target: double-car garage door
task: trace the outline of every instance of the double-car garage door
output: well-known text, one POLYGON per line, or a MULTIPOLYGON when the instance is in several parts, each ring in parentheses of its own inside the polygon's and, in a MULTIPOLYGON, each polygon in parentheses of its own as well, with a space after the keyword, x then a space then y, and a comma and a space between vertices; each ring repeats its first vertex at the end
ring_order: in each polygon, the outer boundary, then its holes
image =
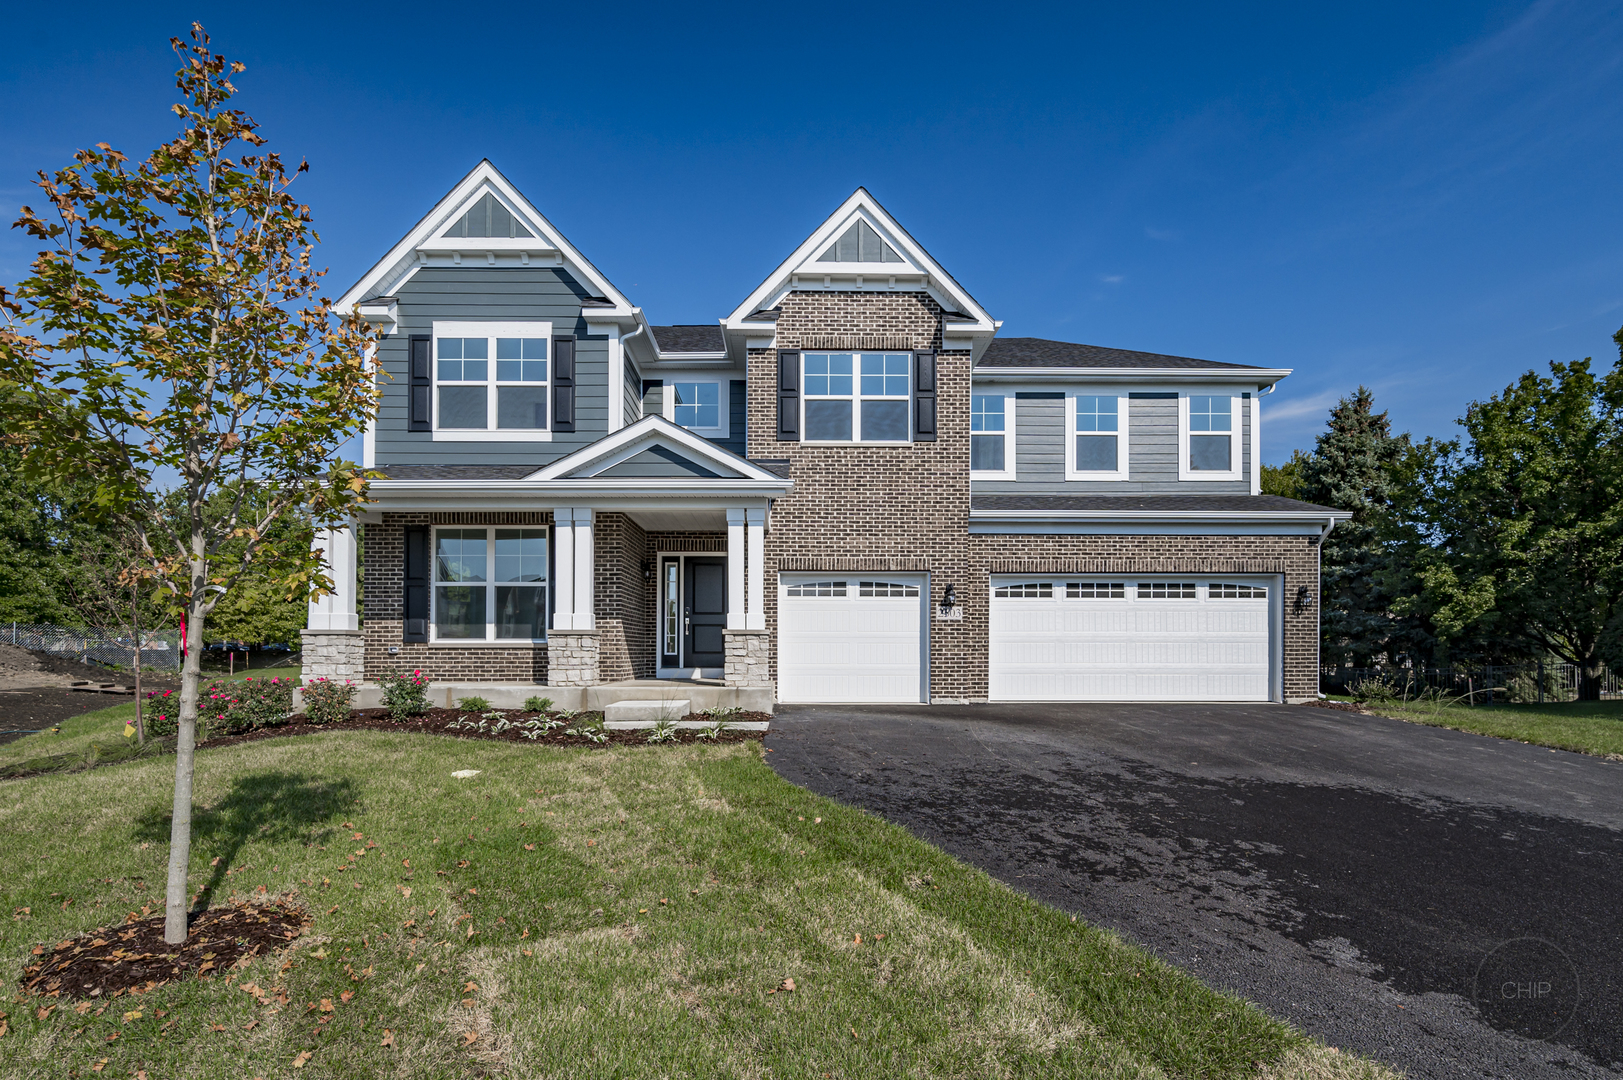
MULTIPOLYGON (((991 577, 989 606, 989 695, 992 701, 1260 701, 1278 698, 1280 602, 1278 578, 1192 575, 1181 577, 1035 575, 991 577)), ((785 702, 915 702, 928 700, 929 583, 926 574, 826 573, 781 574, 779 583, 778 698, 785 702)))
POLYGON ((1185 577, 995 576, 991 581, 989 691, 993 701, 1261 701, 1275 698, 1277 578, 1189 576, 1185 577))

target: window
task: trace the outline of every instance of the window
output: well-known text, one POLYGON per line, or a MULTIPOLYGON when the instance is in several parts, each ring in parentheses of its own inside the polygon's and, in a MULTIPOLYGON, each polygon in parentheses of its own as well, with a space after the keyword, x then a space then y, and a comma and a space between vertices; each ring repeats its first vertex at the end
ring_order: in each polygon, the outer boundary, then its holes
POLYGON ((1022 599, 1052 599, 1052 583, 1043 582, 1041 583, 1028 583, 1000 586, 996 587, 994 591, 995 598, 1022 599))
POLYGON ((828 598, 845 597, 847 593, 847 583, 843 581, 824 581, 798 584, 788 587, 787 595, 791 597, 819 597, 828 598))
POLYGON ((545 639, 547 618, 548 544, 546 528, 442 528, 435 531, 433 606, 434 639, 438 641, 469 640, 525 641, 545 639))
POLYGON ((1066 595, 1068 599, 1125 599, 1125 584, 1120 582, 1086 583, 1073 583, 1066 584, 1066 595))
POLYGON ((909 435, 911 353, 805 353, 804 358, 804 429, 806 441, 907 442, 909 435))
POLYGON ((920 595, 918 586, 898 583, 863 581, 859 583, 859 598, 915 598, 920 595))
POLYGON ((1208 595, 1210 599, 1267 599, 1267 587, 1239 584, 1214 582, 1209 585, 1208 595))
POLYGON ((1188 424, 1189 436, 1188 465, 1190 471, 1232 472, 1232 396, 1190 395, 1188 399, 1188 424))
POLYGON ((1071 432, 1067 449, 1067 479, 1125 480, 1129 474, 1123 421, 1124 399, 1117 395, 1093 395, 1079 394, 1069 399, 1068 407, 1071 432))
POLYGON ((1137 584, 1137 599, 1196 599, 1196 587, 1194 583, 1180 583, 1142 582, 1137 584))
POLYGON ((971 421, 971 472, 1000 475, 1009 478, 1014 478, 1012 426, 1008 402, 1012 399, 1000 394, 973 394, 972 398, 971 421))
POLYGON ((483 324, 441 323, 434 326, 435 431, 448 433, 452 438, 483 438, 487 440, 548 439, 548 389, 551 323, 483 324))
POLYGON ((818 262, 857 263, 900 263, 904 261, 866 221, 859 221, 844 232, 838 240, 819 257, 818 262))
POLYGON ((675 658, 679 655, 680 601, 679 561, 672 559, 664 562, 663 635, 662 655, 675 658))
POLYGON ((670 396, 673 422, 685 428, 697 430, 718 430, 724 427, 720 397, 720 384, 716 382, 674 381, 666 384, 670 389, 670 396))

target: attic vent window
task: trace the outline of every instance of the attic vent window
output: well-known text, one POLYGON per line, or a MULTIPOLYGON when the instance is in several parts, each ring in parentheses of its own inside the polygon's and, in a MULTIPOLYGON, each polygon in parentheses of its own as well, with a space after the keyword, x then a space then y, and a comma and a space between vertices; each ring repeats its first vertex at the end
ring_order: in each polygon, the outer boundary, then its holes
POLYGON ((485 238, 495 237, 512 238, 530 238, 534 234, 522 223, 500 202, 488 192, 444 233, 445 237, 485 238))
POLYGON ((818 262, 853 263, 900 263, 904 261, 879 235, 866 221, 859 221, 854 224, 819 258, 818 262))

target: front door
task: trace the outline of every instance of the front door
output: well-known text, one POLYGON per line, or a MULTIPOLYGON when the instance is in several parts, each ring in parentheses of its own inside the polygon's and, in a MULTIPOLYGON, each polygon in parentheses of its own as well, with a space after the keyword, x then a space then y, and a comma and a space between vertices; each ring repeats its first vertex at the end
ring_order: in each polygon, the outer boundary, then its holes
POLYGON ((726 559, 689 558, 684 561, 684 667, 722 668, 725 664, 724 630, 727 620, 726 559))

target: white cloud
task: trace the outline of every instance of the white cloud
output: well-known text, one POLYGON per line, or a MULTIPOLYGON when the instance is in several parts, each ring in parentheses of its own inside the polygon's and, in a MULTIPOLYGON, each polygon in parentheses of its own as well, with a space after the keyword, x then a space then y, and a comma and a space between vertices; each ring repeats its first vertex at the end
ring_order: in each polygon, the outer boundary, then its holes
POLYGON ((1181 239, 1181 232, 1174 230, 1157 229, 1146 226, 1145 233, 1149 239, 1165 242, 1174 242, 1181 239))
POLYGON ((1118 284, 1124 281, 1124 275, 1118 274, 1109 274, 1105 275, 1100 275, 1100 281, 1110 284, 1118 284))
POLYGON ((1275 405, 1264 397, 1262 412, 1264 423, 1282 423, 1313 416, 1323 418, 1337 402, 1348 394, 1346 390, 1332 389, 1304 398, 1287 400, 1275 405))

